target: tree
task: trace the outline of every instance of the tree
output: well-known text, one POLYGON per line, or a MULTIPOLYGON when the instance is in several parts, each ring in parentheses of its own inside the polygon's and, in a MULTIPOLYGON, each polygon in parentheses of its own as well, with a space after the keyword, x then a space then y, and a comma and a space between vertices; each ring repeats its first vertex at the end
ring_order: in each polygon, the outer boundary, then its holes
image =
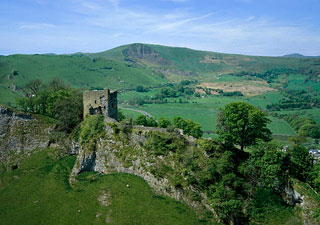
POLYGON ((203 134, 202 128, 200 124, 196 123, 191 120, 184 120, 183 118, 179 117, 174 117, 173 122, 175 127, 183 130, 183 133, 187 135, 190 135, 196 138, 200 138, 203 134))
POLYGON ((268 143, 260 142, 255 146, 255 151, 250 152, 250 158, 244 164, 240 170, 247 180, 251 180, 250 181, 251 188, 260 187, 266 188, 270 188, 274 190, 279 190, 279 186, 280 187, 288 183, 289 160, 288 155, 286 152, 281 151, 282 147, 281 143, 274 141, 268 143))
POLYGON ((150 127, 157 127, 158 125, 157 121, 152 117, 149 117, 145 120, 147 120, 147 126, 150 127))
POLYGON ((144 115, 140 115, 135 119, 134 123, 135 121, 135 124, 145 126, 147 126, 147 117, 144 115))
POLYGON ((59 78, 54 78, 49 82, 49 86, 51 90, 55 92, 55 91, 62 90, 70 89, 70 87, 64 83, 64 81, 59 78))
POLYGON ((148 90, 141 85, 137 85, 139 86, 136 86, 136 91, 139 92, 147 92, 148 90))
POLYGON ((83 107, 82 103, 83 101, 81 92, 74 90, 68 95, 61 96, 55 100, 54 104, 53 104, 51 109, 52 117, 58 120, 59 121, 58 128, 67 132, 70 133, 73 129, 78 124, 82 121, 83 115, 83 107))
POLYGON ((257 140, 261 139, 265 141, 269 141, 271 136, 271 132, 266 126, 270 121, 267 117, 266 113, 263 112, 257 108, 244 102, 235 102, 227 105, 221 110, 218 116, 217 125, 217 132, 224 141, 232 144, 236 144, 240 145, 242 151, 247 146, 256 144, 257 140))
POLYGON ((290 173, 295 177, 305 182, 308 178, 313 169, 313 159, 311 155, 308 150, 304 147, 300 145, 296 145, 289 151, 290 155, 290 173))
POLYGON ((171 124, 170 120, 166 118, 161 117, 158 121, 158 126, 161 128, 166 128, 170 126, 171 124))
POLYGON ((30 95, 30 96, 34 95, 34 96, 38 94, 38 93, 41 89, 41 87, 43 83, 39 78, 32 80, 27 83, 23 89, 23 91, 24 91, 26 95, 30 95))
POLYGON ((118 116, 117 117, 119 122, 125 120, 126 118, 125 114, 123 113, 121 109, 118 109, 118 116))

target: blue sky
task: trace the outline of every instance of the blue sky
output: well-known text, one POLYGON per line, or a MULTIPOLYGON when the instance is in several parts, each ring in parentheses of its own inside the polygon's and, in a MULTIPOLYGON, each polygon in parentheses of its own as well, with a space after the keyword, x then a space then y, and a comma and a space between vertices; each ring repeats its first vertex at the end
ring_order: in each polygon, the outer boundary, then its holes
POLYGON ((185 47, 201 50, 240 54, 277 56, 296 52, 306 55, 320 55, 320 0, 180 0, 0 0, 0 54, 4 55, 20 53, 28 54, 39 53, 52 53, 97 52, 107 50, 124 44, 137 43, 146 43, 185 47))

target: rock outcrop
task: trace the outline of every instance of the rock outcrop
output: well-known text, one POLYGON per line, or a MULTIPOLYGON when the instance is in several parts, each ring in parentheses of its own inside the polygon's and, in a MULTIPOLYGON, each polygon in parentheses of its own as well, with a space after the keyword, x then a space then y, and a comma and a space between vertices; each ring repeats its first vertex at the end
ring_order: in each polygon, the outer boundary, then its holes
POLYGON ((52 124, 48 124, 41 120, 36 118, 30 114, 17 112, 3 106, 0 106, 0 163, 6 166, 15 162, 18 154, 30 154, 33 150, 48 147, 50 139, 50 134, 54 128, 52 124))
MULTIPOLYGON (((153 132, 164 132, 165 129, 161 129, 157 128, 151 129, 135 127, 135 131, 120 139, 115 132, 110 126, 107 126, 106 131, 106 138, 102 138, 97 142, 94 150, 89 150, 83 145, 80 146, 79 152, 69 180, 71 184, 76 181, 76 176, 83 171, 94 171, 105 174, 117 173, 120 172, 132 174, 143 178, 156 193, 165 195, 173 198, 177 200, 185 202, 196 210, 204 212, 204 209, 208 210, 215 214, 215 212, 207 200, 206 195, 193 188, 191 185, 183 188, 176 187, 170 183, 166 176, 157 176, 151 170, 154 166, 155 162, 166 161, 165 156, 151 156, 144 147, 145 142, 150 140, 149 134, 153 132), (193 200, 190 196, 197 195, 198 197, 197 201, 193 200)), ((183 135, 177 134, 180 138, 184 138, 183 135)), ((188 141, 188 137, 185 137, 184 141, 188 141)))

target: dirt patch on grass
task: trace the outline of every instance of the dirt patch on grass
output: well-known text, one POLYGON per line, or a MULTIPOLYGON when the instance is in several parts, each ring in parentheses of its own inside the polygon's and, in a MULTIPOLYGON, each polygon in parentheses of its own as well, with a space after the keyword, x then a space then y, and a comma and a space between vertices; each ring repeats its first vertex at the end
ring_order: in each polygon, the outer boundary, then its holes
POLYGON ((266 82, 260 81, 244 81, 242 82, 225 82, 205 83, 201 83, 201 84, 197 86, 201 88, 206 88, 212 90, 212 93, 216 93, 217 90, 223 90, 223 92, 229 92, 240 91, 243 95, 248 96, 255 96, 260 95, 266 92, 273 91, 277 91, 277 90, 270 87, 266 82))

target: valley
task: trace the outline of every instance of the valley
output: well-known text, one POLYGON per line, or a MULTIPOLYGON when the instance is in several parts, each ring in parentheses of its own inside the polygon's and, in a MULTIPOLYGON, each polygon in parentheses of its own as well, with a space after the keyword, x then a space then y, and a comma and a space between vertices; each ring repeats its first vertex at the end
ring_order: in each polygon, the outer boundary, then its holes
POLYGON ((273 57, 237 55, 147 44, 136 43, 97 53, 14 55, 0 57, 0 223, 7 224, 185 224, 308 224, 317 225, 320 220, 319 204, 320 176, 319 160, 310 155, 309 149, 316 153, 320 146, 320 57, 273 57), (115 90, 109 100, 109 94, 98 96, 104 88, 115 90), (84 99, 83 94, 85 90, 91 90, 92 96, 84 99), (112 108, 115 115, 111 116, 107 113, 112 108), (83 114, 84 105, 88 116, 83 114))

